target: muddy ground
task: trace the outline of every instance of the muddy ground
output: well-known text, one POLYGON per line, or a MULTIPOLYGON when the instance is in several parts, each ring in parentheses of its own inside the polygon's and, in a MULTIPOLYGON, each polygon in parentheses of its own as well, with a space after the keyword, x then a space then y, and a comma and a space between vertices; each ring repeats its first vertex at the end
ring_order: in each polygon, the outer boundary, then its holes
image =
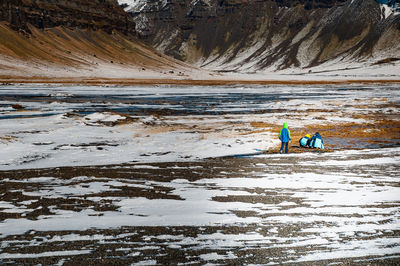
POLYGON ((378 153, 330 154, 311 154, 306 158, 296 156, 270 155, 259 158, 230 158, 210 159, 198 162, 164 163, 140 165, 114 165, 103 167, 62 167, 58 168, 6 171, 1 172, 1 202, 9 202, 24 211, 16 213, 2 211, 0 218, 2 231, 14 231, 8 227, 19 227, 19 220, 30 221, 31 230, 11 233, 1 239, 1 262, 5 264, 60 264, 119 265, 137 263, 144 265, 187 264, 244 264, 295 263, 307 265, 317 265, 335 263, 347 265, 397 265, 400 261, 399 237, 399 200, 376 203, 360 200, 359 205, 335 203, 320 206, 320 212, 314 204, 319 201, 308 196, 316 194, 331 195, 341 191, 356 192, 365 189, 363 193, 373 197, 376 190, 391 193, 399 187, 399 163, 390 161, 391 157, 400 155, 400 150, 396 149, 385 154, 378 153), (196 225, 185 224, 185 214, 173 214, 182 218, 182 223, 173 222, 158 226, 144 226, 134 218, 147 217, 151 220, 158 214, 127 213, 133 218, 114 227, 95 220, 110 213, 117 213, 113 219, 127 219, 117 215, 122 211, 117 202, 124 199, 145 198, 149 200, 186 201, 169 184, 175 180, 185 180, 184 184, 202 189, 207 196, 207 190, 221 191, 221 195, 199 200, 198 204, 216 202, 229 205, 224 210, 216 209, 214 214, 222 216, 220 223, 196 225), (64 212, 68 223, 68 213, 79 213, 89 209, 94 211, 86 217, 91 221, 79 230, 55 230, 50 221, 64 212), (78 194, 61 192, 61 187, 89 188, 92 182, 107 182, 111 180, 122 182, 101 191, 88 191, 78 194), (257 180, 264 176, 277 186, 229 186, 230 180, 234 183, 237 178, 247 178, 257 180), (327 180, 313 180, 320 185, 302 185, 302 178, 307 183, 309 174, 325 176, 327 180), (280 182, 289 178, 290 174, 296 173, 297 178, 288 180, 299 184, 291 188, 280 182), (213 184, 216 179, 225 179, 228 185, 224 187, 213 184), (49 229, 41 228, 39 221, 49 220, 49 229), (225 216, 236 217, 238 222, 224 222, 225 216), (372 163, 347 165, 349 161, 361 162, 368 160, 372 163), (339 179, 328 177, 338 172, 344 177, 339 179), (373 162, 378 159, 388 160, 383 164, 373 162), (245 220, 255 217, 257 222, 245 220), (249 209, 240 204, 254 206, 249 209), (52 178, 41 181, 35 178, 52 178), (86 180, 78 177, 91 177, 86 180), (353 208, 367 211, 359 212, 353 208), (150 183, 147 187, 139 186, 150 183), (47 193, 52 190, 56 193, 47 193))

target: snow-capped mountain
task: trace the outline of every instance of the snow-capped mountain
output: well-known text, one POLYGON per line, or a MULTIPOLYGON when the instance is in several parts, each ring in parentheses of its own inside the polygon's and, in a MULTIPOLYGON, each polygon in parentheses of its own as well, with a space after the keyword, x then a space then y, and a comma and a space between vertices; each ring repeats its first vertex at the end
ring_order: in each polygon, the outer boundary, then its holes
POLYGON ((65 66, 71 67, 83 66, 91 71, 95 68, 100 69, 99 65, 106 64, 116 75, 126 71, 128 64, 136 66, 135 71, 144 69, 167 75, 177 67, 185 66, 185 68, 243 72, 249 73, 282 70, 323 71, 314 68, 328 65, 340 69, 400 63, 400 20, 399 1, 351 0, 179 0, 40 0, 0 0, 0 67, 3 75, 13 74, 15 69, 19 69, 19 73, 41 74, 42 70, 34 65, 32 61, 53 70, 55 63, 62 74, 65 66), (178 62, 171 57, 185 62, 178 62), (29 72, 25 69, 28 64, 29 72))
POLYGON ((162 52, 184 61, 211 69, 245 71, 257 71, 296 68, 306 68, 328 63, 345 65, 349 62, 362 62, 367 61, 371 63, 390 62, 400 58, 400 22, 399 1, 349 0, 305 0, 291 1, 233 0, 195 0, 191 1, 175 0, 119 0, 131 5, 125 9, 134 17, 137 33, 151 45, 162 52))

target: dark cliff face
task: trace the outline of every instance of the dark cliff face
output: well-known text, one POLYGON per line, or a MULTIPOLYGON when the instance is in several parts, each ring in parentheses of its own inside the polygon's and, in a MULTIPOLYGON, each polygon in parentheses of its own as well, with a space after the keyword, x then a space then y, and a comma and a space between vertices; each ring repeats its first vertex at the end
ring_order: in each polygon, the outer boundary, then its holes
POLYGON ((100 29, 110 33, 113 30, 117 30, 126 34, 134 34, 135 25, 131 17, 125 13, 123 9, 118 4, 117 0, 0 0, 0 20, 8 22, 12 28, 16 29, 29 31, 28 24, 41 29, 59 26, 74 28, 87 28, 95 30, 100 29))
POLYGON ((92 76, 94 72, 103 77, 115 75, 123 77, 132 71, 135 73, 147 70, 151 73, 160 73, 173 70, 186 71, 190 66, 166 56, 140 41, 136 36, 134 19, 122 9, 116 0, 0 0, 0 76, 40 76, 92 76))
POLYGON ((299 0, 295 1, 281 0, 270 1, 254 0, 212 0, 186 1, 174 0, 166 1, 148 1, 139 12, 131 12, 137 25, 138 34, 150 44, 165 53, 181 60, 212 68, 239 70, 285 69, 291 67, 310 67, 332 60, 358 60, 378 54, 380 49, 391 56, 400 56, 399 45, 392 41, 400 37, 400 16, 391 15, 388 19, 377 2, 373 0, 336 1, 332 0, 299 0))

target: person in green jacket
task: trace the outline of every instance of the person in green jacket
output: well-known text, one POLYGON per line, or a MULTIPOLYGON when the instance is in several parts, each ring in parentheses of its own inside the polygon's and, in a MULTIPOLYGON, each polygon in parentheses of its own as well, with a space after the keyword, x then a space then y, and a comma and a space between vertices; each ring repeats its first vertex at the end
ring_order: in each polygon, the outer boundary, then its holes
POLYGON ((285 147, 285 153, 288 153, 288 144, 291 139, 290 132, 289 128, 288 130, 288 125, 285 121, 283 124, 283 128, 281 130, 279 134, 279 139, 280 139, 282 143, 281 146, 280 153, 282 153, 285 147))

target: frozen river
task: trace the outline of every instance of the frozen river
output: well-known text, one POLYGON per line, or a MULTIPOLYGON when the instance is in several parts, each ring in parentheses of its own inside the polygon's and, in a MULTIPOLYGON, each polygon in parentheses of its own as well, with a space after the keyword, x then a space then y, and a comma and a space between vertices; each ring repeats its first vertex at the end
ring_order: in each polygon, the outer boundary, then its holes
POLYGON ((400 264, 400 203, 399 90, 396 86, 308 87, 267 87, 263 86, 205 87, 100 87, 29 85, 0 86, 0 263, 37 264, 134 264, 143 265, 188 264, 250 264, 257 265, 289 263, 320 264, 340 263, 359 264, 400 264), (284 120, 288 122, 294 134, 319 129, 330 151, 323 153, 297 149, 293 142, 290 155, 281 155, 274 152, 248 157, 234 157, 230 155, 250 153, 257 149, 274 150, 278 146, 277 131, 284 120))

